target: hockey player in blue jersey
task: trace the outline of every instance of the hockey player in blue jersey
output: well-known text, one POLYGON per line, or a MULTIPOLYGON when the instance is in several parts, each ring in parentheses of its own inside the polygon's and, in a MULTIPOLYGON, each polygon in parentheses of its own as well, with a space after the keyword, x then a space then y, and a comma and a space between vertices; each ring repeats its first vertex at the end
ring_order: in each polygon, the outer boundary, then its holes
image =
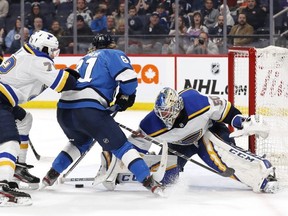
MULTIPOLYGON (((260 116, 252 116, 248 118, 243 117, 240 111, 225 99, 214 96, 204 96, 197 91, 192 89, 183 90, 179 94, 171 88, 166 87, 159 92, 155 103, 154 110, 148 113, 140 123, 138 132, 139 136, 132 135, 128 140, 137 146, 139 151, 146 153, 152 144, 142 136, 150 136, 160 141, 167 141, 170 148, 189 158, 196 154, 209 166, 219 173, 225 172, 229 167, 235 170, 231 177, 251 187, 256 192, 274 192, 278 190, 278 183, 274 172, 274 168, 268 160, 262 157, 253 154, 240 148, 235 145, 234 136, 247 135, 256 134, 264 138, 268 136, 268 127, 260 116), (228 124, 239 130, 231 133, 225 124, 228 124)), ((183 171, 187 161, 181 157, 178 157, 178 168, 183 171)), ((165 175, 164 179, 169 183, 169 179, 173 180, 174 176, 165 175)))
POLYGON ((58 103, 57 114, 57 118, 60 125, 69 140, 68 144, 59 154, 52 163, 52 167, 45 176, 42 181, 44 187, 53 185, 59 176, 71 163, 85 152, 95 140, 100 144, 104 151, 111 151, 118 159, 122 160, 124 164, 146 188, 157 194, 162 191, 161 185, 154 180, 146 163, 128 140, 122 130, 110 115, 109 107, 114 98, 115 91, 119 87, 118 93, 116 97, 115 104, 119 107, 119 111, 124 111, 133 105, 135 100, 136 90, 138 85, 136 73, 131 66, 129 58, 120 50, 115 50, 116 45, 110 35, 106 34, 100 34, 94 37, 93 44, 95 49, 82 58, 77 65, 77 69, 81 77, 75 90, 69 91, 62 94, 58 103))
POLYGON ((32 115, 19 106, 31 100, 40 94, 48 87, 58 92, 73 89, 76 87, 77 78, 65 70, 57 70, 54 66, 53 58, 59 54, 58 41, 54 35, 43 31, 36 31, 30 38, 29 43, 25 44, 15 53, 3 61, 0 67, 0 206, 9 206, 32 205, 32 200, 30 195, 18 189, 17 181, 34 184, 38 187, 41 180, 29 173, 27 169, 32 166, 25 163, 29 139, 29 133, 32 123, 32 115))

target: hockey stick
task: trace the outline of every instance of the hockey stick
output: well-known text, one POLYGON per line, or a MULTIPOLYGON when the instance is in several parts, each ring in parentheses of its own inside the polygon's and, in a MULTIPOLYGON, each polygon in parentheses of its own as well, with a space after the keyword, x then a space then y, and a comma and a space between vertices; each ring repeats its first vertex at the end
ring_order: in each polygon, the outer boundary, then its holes
MULTIPOLYGON (((116 163, 111 162, 110 164, 114 164, 115 165, 110 165, 108 169, 104 175, 100 175, 93 178, 92 177, 76 178, 62 178, 60 179, 60 183, 69 182, 78 182, 93 181, 93 185, 97 185, 101 183, 102 183, 108 179, 113 171, 119 169, 116 163)), ((153 177, 156 181, 160 182, 163 178, 164 177, 167 166, 168 154, 168 146, 167 142, 163 142, 162 146, 162 153, 159 166, 156 172, 152 172, 153 177)), ((127 168, 127 175, 129 175, 129 170, 127 168)), ((112 158, 115 160, 115 157, 112 158)), ((131 172, 130 174, 133 175, 131 172)), ((121 183, 121 182, 122 181, 118 182, 121 183)))
POLYGON ((28 142, 33 152, 33 153, 37 160, 40 160, 41 156, 39 155, 35 149, 34 144, 33 146, 32 142, 30 138, 28 142))
MULTIPOLYGON (((94 140, 89 148, 89 149, 86 150, 77 160, 69 169, 64 175, 63 173, 63 176, 59 178, 61 183, 63 180, 64 179, 69 175, 82 160, 94 145, 94 144, 98 141, 94 140)), ((114 118, 116 115, 118 111, 117 109, 116 111, 115 111, 110 115, 114 118)))
MULTIPOLYGON (((204 165, 182 154, 170 148, 168 148, 168 151, 173 154, 184 159, 193 163, 203 168, 221 176, 225 177, 229 177, 233 175, 235 171, 233 168, 226 167, 226 170, 221 173, 216 171, 211 168, 204 165)), ((161 143, 149 136, 133 130, 130 128, 120 123, 118 123, 119 126, 125 129, 133 134, 133 135, 141 137, 146 140, 151 142, 156 145, 162 147, 161 143)))

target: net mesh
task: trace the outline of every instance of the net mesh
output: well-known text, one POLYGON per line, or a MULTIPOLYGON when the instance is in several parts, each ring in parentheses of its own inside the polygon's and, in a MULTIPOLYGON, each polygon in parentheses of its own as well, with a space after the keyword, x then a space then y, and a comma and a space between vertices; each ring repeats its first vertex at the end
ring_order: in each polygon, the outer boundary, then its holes
MULTIPOLYGON (((268 138, 264 139, 260 138, 256 138, 255 147, 256 154, 261 155, 265 155, 276 168, 276 175, 281 183, 284 185, 288 185, 288 69, 288 49, 278 47, 271 46, 261 49, 255 49, 251 53, 251 49, 234 51, 234 83, 235 87, 234 100, 234 105, 244 114, 248 115, 248 106, 255 106, 255 113, 263 115, 270 128, 270 132, 268 138), (255 104, 249 103, 249 70, 254 74, 256 82, 254 91, 250 92, 255 96, 255 104), (252 53, 255 52, 256 62, 251 62, 251 55, 255 55, 252 53), (255 66, 255 70, 248 67, 250 63, 255 66)), ((236 141, 240 146, 246 145, 242 143, 247 143, 248 139, 242 138, 236 141)))

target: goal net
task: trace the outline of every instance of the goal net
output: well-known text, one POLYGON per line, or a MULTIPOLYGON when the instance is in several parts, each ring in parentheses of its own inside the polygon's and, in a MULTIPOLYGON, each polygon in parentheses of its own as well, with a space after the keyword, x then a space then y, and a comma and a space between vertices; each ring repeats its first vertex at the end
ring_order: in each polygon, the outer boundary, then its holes
POLYGON ((279 180, 280 184, 284 185, 288 185, 288 49, 272 46, 259 49, 258 48, 232 47, 228 50, 228 99, 233 104, 245 115, 261 114, 271 130, 267 139, 263 139, 259 137, 251 136, 248 138, 236 138, 236 144, 242 147, 245 146, 252 152, 262 156, 265 155, 276 168, 276 176, 279 180))

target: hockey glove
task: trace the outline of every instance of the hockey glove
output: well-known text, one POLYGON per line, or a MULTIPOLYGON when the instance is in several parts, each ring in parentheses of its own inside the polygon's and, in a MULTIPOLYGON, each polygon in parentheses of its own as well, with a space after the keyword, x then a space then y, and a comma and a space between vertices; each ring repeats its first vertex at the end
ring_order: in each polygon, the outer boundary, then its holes
POLYGON ((134 104, 136 96, 135 94, 129 95, 125 95, 121 93, 118 93, 116 97, 116 99, 115 104, 116 104, 120 107, 119 111, 124 111, 129 107, 130 107, 134 104))
POLYGON ((254 135, 258 135, 265 139, 266 138, 268 137, 269 133, 269 128, 261 115, 251 115, 250 117, 246 118, 240 115, 236 115, 232 121, 232 126, 236 128, 240 129, 233 132, 228 136, 231 137, 236 137, 254 135))
POLYGON ((77 79, 79 79, 81 77, 79 73, 77 73, 79 72, 75 70, 70 68, 65 68, 64 71, 68 72, 68 73, 77 79))

